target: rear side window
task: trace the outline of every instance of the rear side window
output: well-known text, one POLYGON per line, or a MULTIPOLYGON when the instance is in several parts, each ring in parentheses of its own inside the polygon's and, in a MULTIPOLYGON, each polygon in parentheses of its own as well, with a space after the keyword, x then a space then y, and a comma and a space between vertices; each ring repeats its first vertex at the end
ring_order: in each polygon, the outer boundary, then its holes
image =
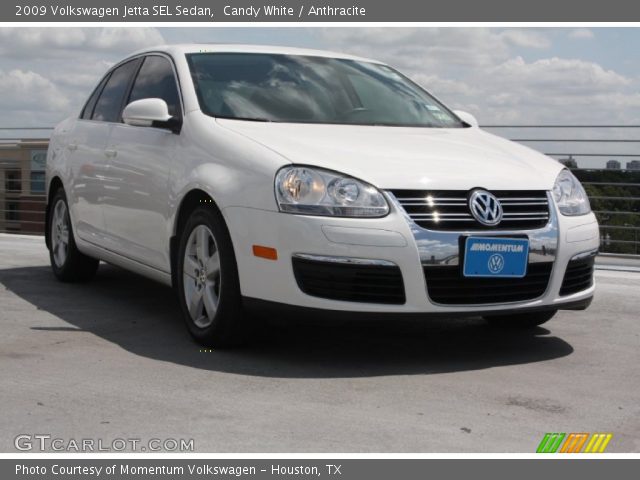
POLYGON ((94 120, 110 122, 118 122, 120 119, 120 114, 124 96, 126 93, 139 61, 137 59, 128 62, 116 68, 111 74, 104 87, 96 104, 91 118, 94 120))
POLYGON ((160 56, 154 55, 146 57, 134 83, 129 99, 129 103, 138 100, 148 98, 158 98, 162 99, 167 103, 170 115, 180 117, 179 97, 178 88, 172 66, 169 60, 160 56))
POLYGON ((94 91, 87 102, 82 112, 81 117, 83 119, 91 119, 95 105, 100 94, 103 89, 105 84, 109 78, 110 75, 106 75, 99 84, 94 91))

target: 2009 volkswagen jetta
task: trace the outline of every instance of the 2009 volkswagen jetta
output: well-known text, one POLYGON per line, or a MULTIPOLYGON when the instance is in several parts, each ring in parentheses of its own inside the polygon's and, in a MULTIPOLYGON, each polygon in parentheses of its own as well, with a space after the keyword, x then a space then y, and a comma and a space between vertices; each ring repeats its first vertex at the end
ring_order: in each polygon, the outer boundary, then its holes
POLYGON ((78 115, 59 124, 52 135, 47 161, 48 204, 46 238, 54 274, 62 281, 82 281, 94 276, 100 259, 174 286, 189 330, 200 343, 217 346, 233 344, 243 336, 246 306, 282 305, 327 311, 466 316, 475 315, 502 326, 529 327, 548 321, 559 309, 586 309, 594 293, 593 263, 599 244, 598 227, 584 190, 572 173, 552 158, 482 131, 471 114, 452 111, 401 73, 379 62, 333 53, 276 47, 187 45, 161 47, 138 52, 109 69, 78 115))

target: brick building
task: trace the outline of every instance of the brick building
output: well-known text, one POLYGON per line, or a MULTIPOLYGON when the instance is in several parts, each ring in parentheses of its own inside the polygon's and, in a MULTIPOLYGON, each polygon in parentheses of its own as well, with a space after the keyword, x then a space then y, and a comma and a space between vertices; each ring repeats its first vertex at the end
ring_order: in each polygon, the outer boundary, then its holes
POLYGON ((42 234, 44 226, 45 192, 45 169, 48 140, 44 139, 27 139, 23 140, 0 140, 0 232, 42 234))

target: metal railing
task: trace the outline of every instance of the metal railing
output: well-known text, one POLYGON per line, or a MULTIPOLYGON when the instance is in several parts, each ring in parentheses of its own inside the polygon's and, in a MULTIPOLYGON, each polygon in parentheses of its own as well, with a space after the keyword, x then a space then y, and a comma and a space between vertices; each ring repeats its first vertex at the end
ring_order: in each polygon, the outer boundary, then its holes
POLYGON ((600 223, 602 252, 639 255, 640 251, 640 156, 640 125, 568 125, 487 125, 483 128, 538 150, 565 163, 581 181, 587 190, 594 211, 600 223), (623 168, 623 161, 634 159, 638 161, 629 169, 623 168), (617 168, 607 168, 606 161, 613 161, 617 168), (550 130, 560 133, 563 136, 549 135, 550 130), (567 137, 566 132, 572 132, 574 137, 567 137), (558 146, 571 146, 563 149, 558 146))
MULTIPOLYGON (((640 165, 635 169, 625 170, 621 160, 618 169, 604 169, 607 160, 632 159, 640 160, 640 125, 505 125, 483 125, 482 128, 515 141, 532 147, 567 164, 581 181, 587 190, 595 213, 600 223, 601 233, 601 251, 606 252, 640 255, 640 165), (572 130, 573 136, 556 134, 572 130), (634 139, 628 132, 637 132, 634 139), (599 150, 593 151, 592 146, 598 146, 599 150), (560 146, 571 146, 571 148, 557 148, 560 146), (615 149, 606 148, 617 144, 615 149), (548 135, 551 130, 555 135, 548 135)), ((6 180, 0 186, 0 231, 18 231, 22 233, 42 233, 46 199, 42 193, 4 188, 6 180)), ((0 132, 42 132, 51 131, 52 127, 1 127, 0 132)), ((0 137, 0 146, 23 142, 29 142, 29 138, 4 138, 0 137)), ((0 181, 3 176, 1 171, 16 170, 16 165, 9 166, 0 154, 0 181)), ((14 179, 10 182, 24 182, 22 178, 14 179)), ((25 170, 21 165, 21 173, 25 170)))

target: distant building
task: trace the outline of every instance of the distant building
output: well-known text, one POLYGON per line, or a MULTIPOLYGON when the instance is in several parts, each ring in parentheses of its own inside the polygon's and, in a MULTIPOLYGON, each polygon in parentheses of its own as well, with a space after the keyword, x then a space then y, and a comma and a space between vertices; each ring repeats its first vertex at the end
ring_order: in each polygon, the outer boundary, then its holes
POLYGON ((640 160, 634 160, 627 162, 626 167, 627 170, 640 170, 640 160))
POLYGON ((621 165, 620 161, 616 160, 608 160, 606 164, 606 169, 611 170, 619 170, 621 169, 621 165))
POLYGON ((28 140, 0 141, 0 232, 27 233, 42 233, 44 224, 45 194, 45 170, 48 139, 30 139, 28 140))
POLYGON ((571 169, 579 168, 576 160, 570 155, 568 158, 562 159, 557 160, 568 168, 571 169))

